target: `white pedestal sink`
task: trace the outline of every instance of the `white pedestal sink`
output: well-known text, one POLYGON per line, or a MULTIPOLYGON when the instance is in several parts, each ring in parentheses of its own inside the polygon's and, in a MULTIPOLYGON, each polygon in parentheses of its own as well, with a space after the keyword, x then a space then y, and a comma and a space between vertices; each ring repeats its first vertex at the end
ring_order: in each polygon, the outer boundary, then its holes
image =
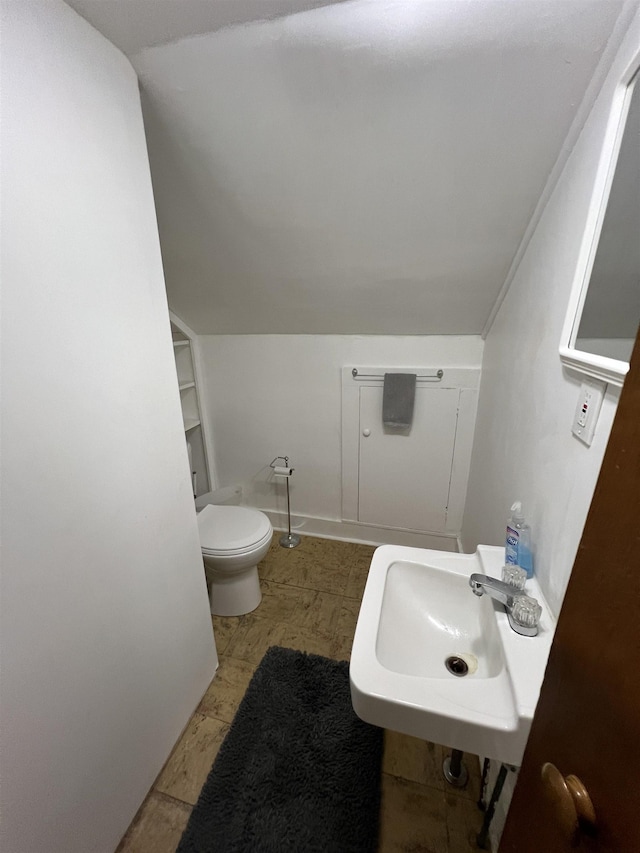
POLYGON ((375 550, 355 632, 350 668, 352 704, 357 715, 369 723, 514 765, 520 765, 544 674, 555 625, 535 578, 527 582, 527 593, 537 599, 544 609, 537 637, 524 637, 512 631, 503 607, 486 596, 478 597, 472 592, 467 579, 475 572, 500 578, 505 549, 483 545, 472 555, 386 545, 375 550), (447 670, 445 662, 452 655, 465 661, 469 673, 460 678, 447 670))

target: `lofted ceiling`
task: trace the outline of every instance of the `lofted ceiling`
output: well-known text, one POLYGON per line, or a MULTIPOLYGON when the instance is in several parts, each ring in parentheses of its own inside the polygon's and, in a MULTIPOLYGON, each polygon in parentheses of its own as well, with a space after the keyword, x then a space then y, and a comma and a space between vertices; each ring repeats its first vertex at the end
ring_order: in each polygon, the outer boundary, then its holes
POLYGON ((198 333, 432 334, 477 334, 481 333, 623 5, 621 0, 358 0, 329 4, 300 0, 69 0, 70 4, 128 54, 140 79, 168 294, 171 308, 198 333))
POLYGON ((186 37, 214 32, 223 28, 254 21, 265 21, 338 2, 344 0, 65 0, 68 4, 83 16, 98 30, 130 57, 145 48, 179 40, 186 37))

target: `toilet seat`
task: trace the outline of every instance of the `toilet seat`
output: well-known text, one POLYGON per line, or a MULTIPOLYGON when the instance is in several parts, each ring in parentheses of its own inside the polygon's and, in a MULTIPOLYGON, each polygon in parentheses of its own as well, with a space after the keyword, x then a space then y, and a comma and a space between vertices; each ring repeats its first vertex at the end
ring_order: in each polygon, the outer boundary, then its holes
POLYGON ((246 507, 210 505, 204 507, 197 515, 201 549, 204 556, 239 556, 251 552, 264 545, 272 537, 272 529, 269 519, 260 511, 246 507))

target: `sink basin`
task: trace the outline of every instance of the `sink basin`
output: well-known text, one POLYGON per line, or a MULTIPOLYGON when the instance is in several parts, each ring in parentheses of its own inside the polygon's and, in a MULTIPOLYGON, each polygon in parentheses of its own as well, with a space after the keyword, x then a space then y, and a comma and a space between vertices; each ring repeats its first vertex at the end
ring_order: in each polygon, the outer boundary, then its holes
POLYGON ((542 603, 543 612, 538 637, 522 637, 510 628, 504 608, 487 596, 474 596, 467 582, 473 572, 500 577, 504 558, 504 548, 481 546, 471 555, 386 545, 375 550, 355 632, 350 668, 352 704, 357 714, 367 722, 515 765, 521 763, 554 632, 554 623, 535 578, 527 582, 527 592, 542 603), (462 678, 449 670, 445 663, 453 657, 466 672, 462 678))
POLYGON ((466 576, 429 565, 424 565, 401 560, 392 562, 387 569, 376 641, 377 660, 388 670, 408 675, 443 679, 452 677, 444 662, 451 656, 461 657, 469 666, 473 678, 490 678, 498 675, 504 664, 499 636, 490 598, 479 599, 471 593, 466 576))

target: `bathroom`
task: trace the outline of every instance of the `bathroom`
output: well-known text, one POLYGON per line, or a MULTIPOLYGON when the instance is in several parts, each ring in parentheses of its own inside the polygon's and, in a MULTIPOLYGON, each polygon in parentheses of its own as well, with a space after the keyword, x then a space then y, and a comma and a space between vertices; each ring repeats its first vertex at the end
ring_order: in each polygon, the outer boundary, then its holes
POLYGON ((216 659, 186 457, 167 307, 194 332, 212 478, 219 485, 242 484, 246 503, 266 510, 281 527, 287 505, 266 469, 274 456, 287 453, 294 467, 291 496, 294 524, 303 533, 371 542, 391 541, 392 533, 358 535, 342 514, 342 369, 348 367, 473 369, 482 375, 462 524, 424 547, 499 545, 510 503, 522 499, 536 538, 536 570, 550 606, 559 611, 618 404, 620 388, 608 383, 593 442, 589 447, 570 434, 582 376, 564 369, 558 353, 609 116, 612 93, 633 56, 640 26, 636 3, 568 4, 563 31, 538 13, 546 4, 515 3, 549 54, 506 18, 504 44, 489 31, 471 56, 488 58, 475 78, 463 64, 469 40, 454 3, 290 3, 272 7, 301 14, 257 25, 249 3, 194 4, 193 18, 148 12, 149 3, 130 4, 129 15, 113 15, 118 3, 9 2, 3 48, 3 106, 20 124, 3 138, 3 513, 2 628, 4 841, 11 852, 114 850, 215 673, 216 659), (522 112, 490 116, 502 122, 499 153, 473 148, 494 140, 468 89, 453 145, 431 137, 416 108, 419 80, 405 74, 428 41, 415 7, 437 8, 441 60, 435 102, 463 93, 499 62, 524 57, 510 94, 522 112), (154 46, 193 37, 223 40, 209 66, 188 54, 180 66, 151 48, 139 66, 145 126, 137 99, 138 82, 129 61, 70 8, 87 16, 132 58, 144 50, 138 35, 147 26, 154 46), (449 154, 458 194, 445 184, 431 201, 414 193, 429 144, 449 154), (338 57, 358 55, 371 40, 378 46, 363 81, 353 76, 360 109, 344 129, 330 124, 332 98, 346 121, 350 78, 338 57), (267 26, 302 28, 288 43, 291 65, 259 66, 257 44, 267 26), (292 103, 306 104, 308 123, 299 137, 290 136, 295 122, 269 88, 289 73, 292 103), (325 72, 327 101, 298 67, 308 51, 325 72), (201 181, 201 147, 216 146, 223 172, 201 181), (175 92, 213 100, 202 127, 175 92), (379 181, 369 190, 373 139, 390 155, 375 160, 379 181), (544 108, 550 90, 556 98, 541 130, 529 111, 544 108), (257 166, 268 155, 271 179, 254 192, 257 166), (395 111, 389 128, 375 112, 383 95, 395 111), (555 26, 558 40, 575 28, 571 58, 551 38, 555 26), (197 75, 215 73, 226 84, 210 94, 197 75), (404 101, 382 85, 386 74, 405 89, 404 101), (290 162, 294 193, 274 169, 290 162), (326 167, 304 182, 309 156, 326 167), (326 41, 319 39, 313 21, 326 15, 326 41), (300 205, 308 192, 317 198, 313 215, 300 205), (185 76, 160 86, 171 68, 181 68, 185 76), (286 147, 270 125, 289 133, 286 147), (246 27, 245 53, 234 52, 246 27), (207 18, 216 4, 225 20, 207 18), (230 112, 231 97, 247 107, 230 112))

